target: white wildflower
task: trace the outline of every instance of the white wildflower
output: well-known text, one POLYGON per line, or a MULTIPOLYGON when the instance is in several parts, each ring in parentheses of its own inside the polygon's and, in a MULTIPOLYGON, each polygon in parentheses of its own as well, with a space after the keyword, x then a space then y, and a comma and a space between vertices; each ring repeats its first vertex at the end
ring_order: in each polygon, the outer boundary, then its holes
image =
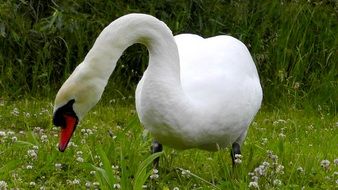
POLYGON ((81 139, 81 144, 86 144, 86 140, 85 139, 81 139))
POLYGON ((153 169, 153 172, 151 176, 150 174, 150 179, 155 179, 159 178, 158 170, 157 169, 153 169))
POLYGON ((62 166, 62 164, 60 163, 55 163, 55 166, 56 170, 61 170, 62 166))
POLYGON ((6 182, 4 181, 0 181, 0 189, 6 190, 8 186, 6 182))
POLYGON ((84 159, 81 157, 77 157, 76 160, 78 162, 82 162, 80 163, 84 162, 84 159))
POLYGON ((336 166, 338 166, 338 158, 335 158, 337 159, 333 159, 335 160, 333 161, 336 166))
POLYGON ((96 173, 96 171, 92 170, 91 172, 90 170, 90 175, 95 175, 96 173))
POLYGON ((28 170, 32 169, 34 167, 31 165, 27 165, 26 168, 28 170))
POLYGON ((250 182, 249 184, 249 188, 258 189, 259 189, 259 186, 257 182, 250 182))
POLYGON ((36 154, 35 150, 28 150, 27 152, 28 156, 34 159, 38 158, 37 157, 37 152, 36 154))
POLYGON ((298 167, 297 170, 299 173, 304 173, 304 169, 302 167, 298 167))
POLYGON ((40 138, 43 143, 44 143, 48 142, 48 138, 47 135, 42 135, 41 138, 40 138))
POLYGON ((113 184, 113 188, 116 189, 120 189, 121 187, 121 185, 119 184, 113 184))
POLYGON ((93 131, 91 129, 87 129, 86 132, 90 135, 94 134, 93 133, 93 131))
POLYGON ((284 174, 284 166, 282 165, 278 165, 276 169, 276 173, 279 174, 284 174))
POLYGON ((0 137, 5 137, 6 136, 6 132, 4 131, 0 131, 0 137))
POLYGON ((24 116, 26 117, 30 117, 31 116, 30 113, 26 112, 24 112, 24 116))
POLYGON ((15 135, 15 132, 11 131, 8 131, 7 134, 8 136, 12 136, 15 135))
POLYGON ((31 186, 35 186, 37 184, 34 182, 30 182, 29 185, 31 186))
POLYGON ((17 137, 15 136, 12 137, 12 142, 16 142, 17 141, 17 137))
POLYGON ((241 158, 242 160, 242 155, 240 154, 235 154, 234 158, 235 157, 234 163, 235 161, 235 164, 241 164, 242 162, 241 158))
POLYGON ((34 146, 32 147, 34 150, 38 150, 40 148, 38 146, 34 146))
POLYGON ((322 160, 321 163, 321 167, 325 168, 323 169, 328 169, 330 165, 330 161, 328 160, 322 160))
POLYGON ((270 165, 270 163, 265 161, 261 164, 265 167, 263 168, 268 168, 270 165))
POLYGON ((11 113, 12 115, 17 116, 21 113, 19 111, 18 108, 14 108, 11 113))
POLYGON ((73 185, 73 182, 71 180, 67 179, 66 181, 67 185, 73 185))
POLYGON ((80 180, 78 179, 74 179, 72 183, 72 184, 76 185, 80 184, 80 180))
MULTIPOLYGON (((114 170, 118 170, 119 168, 119 166, 117 165, 112 165, 112 169, 114 170)), ((155 170, 155 169, 154 168, 154 170, 155 170)), ((158 171, 157 172, 158 174, 158 171)))
POLYGON ((184 176, 189 177, 191 172, 188 170, 182 169, 181 175, 182 174, 184 176))
POLYGON ((254 169, 255 174, 258 176, 263 176, 264 174, 264 170, 260 167, 258 167, 254 169))
POLYGON ((90 188, 92 184, 90 184, 92 183, 87 181, 85 184, 86 188, 90 188))
POLYGON ((93 184, 92 185, 96 188, 98 188, 100 184, 99 182, 93 182, 93 184))
POLYGON ((281 180, 277 179, 276 178, 273 182, 274 185, 277 186, 281 186, 282 184, 281 180))
POLYGON ((179 190, 179 188, 178 187, 174 187, 173 190, 179 190))
POLYGON ((73 142, 71 141, 68 143, 68 147, 77 147, 77 145, 73 142))
POLYGON ((284 133, 280 133, 279 136, 279 138, 284 139, 286 138, 286 135, 284 133))
POLYGON ((251 178, 253 182, 257 182, 258 184, 259 177, 257 176, 252 176, 251 178))

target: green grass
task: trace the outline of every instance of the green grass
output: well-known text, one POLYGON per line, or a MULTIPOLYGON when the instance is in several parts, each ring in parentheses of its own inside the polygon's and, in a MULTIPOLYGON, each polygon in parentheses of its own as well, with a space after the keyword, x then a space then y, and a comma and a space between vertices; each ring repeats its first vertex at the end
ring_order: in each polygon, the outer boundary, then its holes
POLYGON ((0 180, 5 181, 9 188, 18 188, 23 189, 44 187, 48 189, 86 189, 86 183, 91 185, 90 190, 95 188, 93 184, 100 183, 97 188, 105 189, 119 186, 123 189, 137 189, 145 185, 147 189, 173 189, 177 187, 181 189, 248 189, 251 178, 248 174, 265 162, 269 163, 269 167, 265 172, 264 176, 259 177, 258 183, 261 189, 318 189, 333 189, 338 187, 338 165, 333 163, 338 157, 338 118, 336 114, 322 109, 308 111, 291 108, 282 110, 274 109, 273 111, 263 108, 250 128, 247 138, 242 148, 243 157, 242 163, 235 168, 232 168, 229 150, 214 152, 208 152, 194 149, 183 151, 178 151, 165 146, 164 154, 160 155, 160 164, 158 176, 152 174, 151 159, 149 148, 151 143, 151 135, 144 132, 137 118, 135 110, 129 98, 112 101, 104 100, 89 113, 79 125, 72 140, 74 144, 69 147, 63 154, 57 150, 58 134, 58 128, 53 128, 51 121, 52 113, 52 103, 48 100, 37 100, 15 101, 1 100, 0 105, 0 123, 1 131, 7 134, 0 137, 0 180), (331 165, 326 169, 321 167, 322 160, 329 160, 331 165), (278 155, 278 160, 272 160, 273 155, 278 155), (282 184, 277 185, 279 179, 282 184))

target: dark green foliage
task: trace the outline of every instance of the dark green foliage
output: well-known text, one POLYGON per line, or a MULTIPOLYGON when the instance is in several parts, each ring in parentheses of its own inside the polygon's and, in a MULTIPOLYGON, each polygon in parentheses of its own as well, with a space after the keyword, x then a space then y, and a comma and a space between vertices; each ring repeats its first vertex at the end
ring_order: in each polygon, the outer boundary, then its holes
MULTIPOLYGON (((172 30, 174 34, 183 33, 195 33, 206 37, 223 34, 228 34, 240 39, 247 45, 253 56, 258 68, 264 90, 264 104, 269 105, 276 105, 285 104, 300 107, 305 106, 304 102, 310 102, 312 106, 322 105, 331 110, 337 110, 338 92, 337 88, 338 74, 337 61, 338 45, 338 28, 337 1, 304 1, 265 0, 247 1, 204 0, 177 1, 164 0, 136 1, 125 1, 119 0, 113 1, 75 0, 53 1, 31 0, 4 0, 0 5, 0 96, 15 98, 25 95, 36 96, 53 95, 69 75, 76 65, 81 62, 102 29, 112 21, 121 16, 133 12, 139 12, 151 14, 164 21, 172 30)), ((125 95, 131 93, 147 65, 147 54, 145 48, 141 46, 134 46, 128 49, 118 65, 109 85, 109 91, 119 92, 125 95)))

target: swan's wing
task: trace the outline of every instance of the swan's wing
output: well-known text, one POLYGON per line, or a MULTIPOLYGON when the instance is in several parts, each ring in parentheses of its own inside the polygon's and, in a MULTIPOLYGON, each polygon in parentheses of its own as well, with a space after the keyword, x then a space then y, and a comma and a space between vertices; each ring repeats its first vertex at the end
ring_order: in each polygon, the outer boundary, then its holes
POLYGON ((205 39, 199 36, 190 34, 181 34, 174 37, 177 44, 180 58, 181 74, 181 78, 182 86, 186 94, 194 103, 201 105, 207 105, 218 111, 217 108, 222 109, 226 106, 231 109, 240 109, 248 104, 257 104, 251 106, 258 110, 261 102, 262 96, 261 88, 256 68, 251 56, 245 45, 235 38, 228 36, 218 36, 205 39))

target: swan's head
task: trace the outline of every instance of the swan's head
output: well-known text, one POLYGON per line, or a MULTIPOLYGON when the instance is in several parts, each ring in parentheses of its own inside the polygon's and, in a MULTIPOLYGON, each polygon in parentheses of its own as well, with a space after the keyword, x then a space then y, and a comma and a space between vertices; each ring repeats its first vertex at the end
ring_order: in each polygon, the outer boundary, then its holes
POLYGON ((59 144, 59 151, 64 152, 76 128, 78 123, 89 110, 98 102, 101 97, 105 84, 100 78, 94 77, 93 71, 89 72, 85 69, 80 67, 81 63, 72 74, 61 87, 56 96, 54 105, 53 124, 57 126, 61 127, 60 139, 59 144))

